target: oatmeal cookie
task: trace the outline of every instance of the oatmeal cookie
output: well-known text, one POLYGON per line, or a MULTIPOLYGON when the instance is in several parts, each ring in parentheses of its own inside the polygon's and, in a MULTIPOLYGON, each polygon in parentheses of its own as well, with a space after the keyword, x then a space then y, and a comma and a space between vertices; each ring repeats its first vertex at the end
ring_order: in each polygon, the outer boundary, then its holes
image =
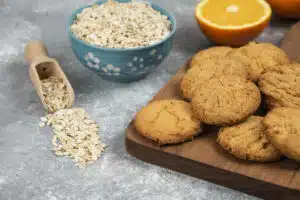
POLYGON ((224 75, 229 76, 233 75, 240 76, 244 78, 247 78, 247 74, 246 70, 243 65, 239 62, 231 59, 226 59, 225 57, 223 58, 208 60, 204 60, 197 66, 199 67, 194 67, 188 70, 183 79, 181 83, 181 88, 182 94, 185 98, 190 99, 192 98, 192 93, 193 95, 194 90, 210 79, 218 77, 224 75))
POLYGON ((223 46, 218 46, 216 47, 211 47, 207 49, 199 51, 199 52, 192 57, 190 64, 190 68, 192 68, 199 65, 200 64, 205 60, 215 59, 220 57, 224 57, 227 54, 232 50, 232 48, 223 46))
POLYGON ((226 125, 232 125, 242 121, 246 119, 255 112, 260 105, 261 99, 260 91, 259 90, 254 83, 243 78, 238 76, 222 76, 218 78, 211 79, 195 90, 191 103, 192 105, 192 109, 196 117, 201 121, 208 124, 221 126, 226 125))
POLYGON ((260 43, 250 42, 249 44, 230 52, 229 57, 233 59, 235 59, 241 62, 245 65, 247 72, 248 70, 248 75, 249 79, 254 81, 255 82, 258 80, 262 72, 270 67, 278 65, 282 65, 290 63, 290 61, 288 57, 284 51, 274 45, 270 43, 260 43))
POLYGON ((270 142, 280 151, 287 157, 296 161, 300 161, 300 125, 299 121, 300 117, 300 109, 284 107, 278 107, 269 112, 264 119, 263 123, 266 129, 266 133, 270 142))
POLYGON ((291 107, 300 108, 300 64, 291 64, 289 65, 275 66, 265 71, 261 76, 259 80, 258 86, 262 92, 266 97, 266 103, 270 109, 277 107, 291 107))
POLYGON ((193 116, 190 104, 186 102, 178 100, 162 100, 153 102, 144 107, 137 115, 134 121, 135 127, 140 134, 147 138, 157 142, 161 145, 166 144, 171 144, 180 143, 191 139, 195 136, 201 132, 201 123, 193 116))
POLYGON ((252 116, 245 121, 233 126, 221 128, 219 131, 217 141, 223 148, 233 155, 239 158, 246 160, 256 161, 263 162, 274 161, 278 160, 281 156, 281 154, 268 140, 262 123, 263 117, 256 116, 252 116))

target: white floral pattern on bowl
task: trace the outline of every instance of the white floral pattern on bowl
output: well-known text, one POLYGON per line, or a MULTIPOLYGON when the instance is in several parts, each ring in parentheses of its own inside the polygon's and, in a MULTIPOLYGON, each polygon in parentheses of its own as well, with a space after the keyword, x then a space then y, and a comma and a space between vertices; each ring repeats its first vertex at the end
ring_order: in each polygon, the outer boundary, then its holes
MULTIPOLYGON (((145 58, 136 56, 133 56, 130 62, 127 63, 125 68, 121 68, 116 66, 113 65, 115 64, 106 64, 105 61, 100 65, 100 63, 101 59, 93 54, 92 52, 87 52, 84 57, 85 63, 88 67, 93 69, 100 73, 101 74, 109 76, 118 76, 122 75, 131 74, 139 75, 146 74, 149 72, 150 68, 155 68, 155 65, 153 65, 149 66, 149 60, 151 63, 154 59, 158 61, 163 59, 163 56, 155 49, 149 50, 150 60, 147 56, 148 59, 146 63, 145 58)), ((106 59, 102 58, 102 61, 106 59)))
POLYGON ((95 56, 94 55, 92 52, 88 52, 84 57, 85 61, 86 61, 86 65, 91 68, 93 68, 99 70, 100 66, 100 59, 95 56))
POLYGON ((85 61, 86 61, 86 65, 91 68, 98 70, 101 70, 101 72, 109 76, 119 76, 120 74, 121 69, 118 67, 114 66, 111 64, 107 64, 106 66, 102 67, 100 67, 100 58, 96 57, 92 52, 88 52, 84 57, 85 61))
MULTIPOLYGON (((139 75, 146 74, 148 73, 150 68, 147 65, 147 63, 145 63, 145 59, 141 57, 134 56, 131 61, 126 64, 127 67, 126 70, 127 73, 139 75)), ((152 50, 149 54, 156 54, 156 50, 152 50)), ((150 67, 154 67, 152 68, 156 67, 154 65, 150 67)))
POLYGON ((134 56, 132 60, 133 61, 131 61, 127 63, 127 67, 129 67, 129 71, 132 72, 141 71, 137 69, 141 69, 144 68, 144 58, 140 57, 140 58, 136 56, 134 56))
POLYGON ((116 67, 111 64, 107 64, 106 66, 101 68, 102 72, 105 72, 103 73, 109 76, 119 76, 120 74, 121 69, 118 67, 116 67))

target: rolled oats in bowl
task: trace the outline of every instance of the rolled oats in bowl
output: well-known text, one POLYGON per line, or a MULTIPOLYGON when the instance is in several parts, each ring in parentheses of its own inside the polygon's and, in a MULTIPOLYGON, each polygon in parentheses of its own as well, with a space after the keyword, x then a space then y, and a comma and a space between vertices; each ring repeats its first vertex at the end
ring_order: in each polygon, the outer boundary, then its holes
POLYGON ((91 7, 86 7, 81 12, 76 15, 76 18, 70 28, 71 32, 80 39, 90 44, 108 48, 127 48, 146 47, 159 42, 166 38, 170 34, 171 28, 171 23, 167 16, 152 8, 149 4, 142 2, 136 2, 134 1, 125 3, 121 3, 111 0, 100 5, 95 4, 91 7))
POLYGON ((88 69, 96 73, 104 79, 115 82, 123 83, 127 83, 140 80, 144 78, 163 62, 169 55, 173 45, 174 37, 176 30, 176 20, 173 14, 167 10, 153 3, 145 3, 128 0, 103 0, 98 2, 93 6, 85 6, 74 10, 68 21, 67 29, 71 47, 75 56, 82 65, 88 69))

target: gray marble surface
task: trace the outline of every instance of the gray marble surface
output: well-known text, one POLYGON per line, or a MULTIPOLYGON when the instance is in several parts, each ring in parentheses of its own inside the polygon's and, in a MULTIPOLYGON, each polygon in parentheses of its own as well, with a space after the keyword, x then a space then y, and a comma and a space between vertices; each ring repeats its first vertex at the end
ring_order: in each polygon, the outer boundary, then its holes
MULTIPOLYGON (((105 81, 92 72, 85 69, 75 58, 70 48, 65 27, 68 17, 75 8, 93 2, 85 0, 0 0, 0 109, 1 113, 0 122, 0 200, 47 200, 80 199, 84 200, 129 199, 181 200, 186 199, 208 199, 219 200, 227 199, 254 200, 254 197, 207 182, 142 162, 130 156, 125 150, 124 143, 125 129, 135 114, 167 81, 185 61, 190 56, 198 50, 205 48, 211 45, 199 30, 193 16, 193 10, 196 0, 157 0, 153 1, 174 12, 178 22, 178 29, 176 34, 174 47, 170 56, 158 69, 144 80, 130 84, 118 84, 105 81), (93 119, 97 120, 101 126, 100 134, 104 141, 109 146, 99 161, 83 170, 76 167, 73 161, 68 158, 55 156, 51 150, 51 140, 52 134, 50 128, 38 128, 39 117, 44 116, 44 111, 32 86, 28 74, 28 66, 23 57, 23 50, 26 43, 32 39, 41 39, 47 46, 51 56, 58 59, 62 66, 75 90, 77 96, 76 105, 85 108, 93 119)), ((274 21, 271 28, 266 29, 259 39, 276 43, 281 39, 286 29, 291 24, 274 21)))

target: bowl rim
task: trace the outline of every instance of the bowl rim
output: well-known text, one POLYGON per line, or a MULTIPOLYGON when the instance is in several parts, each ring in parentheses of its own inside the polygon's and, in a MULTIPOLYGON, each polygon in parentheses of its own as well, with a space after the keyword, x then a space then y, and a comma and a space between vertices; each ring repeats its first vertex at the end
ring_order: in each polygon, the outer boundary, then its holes
MULTIPOLYGON (((87 46, 96 50, 100 50, 117 52, 130 51, 136 51, 150 49, 161 44, 165 42, 169 39, 174 35, 176 31, 177 25, 176 19, 173 13, 158 5, 147 1, 140 1, 138 2, 143 2, 149 4, 153 9, 157 10, 157 7, 161 13, 161 10, 167 14, 163 14, 168 17, 171 23, 171 30, 167 37, 160 41, 151 45, 142 47, 126 48, 111 48, 103 47, 91 44, 88 43, 74 35, 72 31, 71 32, 70 27, 75 19, 77 14, 81 12, 82 10, 95 4, 101 5, 102 4, 107 2, 107 0, 101 0, 88 5, 82 6, 73 11, 71 15, 68 20, 67 27, 69 37, 73 39, 77 42, 83 45, 87 46)), ((120 0, 115 0, 118 1, 120 0)))

